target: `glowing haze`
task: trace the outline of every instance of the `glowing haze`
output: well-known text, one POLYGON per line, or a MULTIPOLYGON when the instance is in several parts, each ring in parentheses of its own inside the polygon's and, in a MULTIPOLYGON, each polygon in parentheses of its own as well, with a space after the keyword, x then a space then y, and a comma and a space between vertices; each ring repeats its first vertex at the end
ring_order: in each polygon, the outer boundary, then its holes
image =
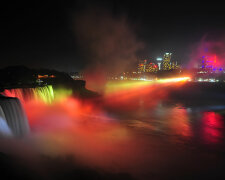
POLYGON ((88 8, 85 10, 78 14, 75 19, 75 31, 76 35, 84 60, 88 62, 88 64, 85 68, 85 78, 87 82, 87 87, 97 90, 102 86, 102 82, 105 82, 101 79, 105 77, 106 73, 120 73, 125 70, 129 70, 137 61, 137 52, 143 48, 143 43, 138 40, 134 33, 133 28, 129 23, 125 17, 115 17, 109 12, 105 9, 99 8, 88 8), (93 76, 95 79, 96 85, 93 84, 93 76), (89 83, 92 81, 92 84, 89 83), (98 89, 95 87, 98 86, 98 89), (96 79, 100 78, 100 80, 96 79))
MULTIPOLYGON (((40 98, 40 101, 34 100, 25 101, 24 106, 27 113, 31 130, 30 136, 17 148, 18 144, 15 145, 17 150, 16 154, 24 158, 24 151, 28 151, 28 157, 30 154, 32 160, 35 153, 54 157, 70 155, 76 158, 76 163, 80 163, 86 166, 112 172, 127 172, 136 176, 146 171, 145 164, 150 164, 154 167, 153 170, 158 169, 163 170, 158 159, 163 159, 164 163, 171 160, 169 156, 158 152, 150 147, 152 143, 161 146, 165 146, 160 142, 156 142, 153 138, 147 137, 147 139, 138 135, 135 131, 130 129, 121 121, 120 117, 112 115, 109 112, 115 111, 119 113, 125 112, 134 116, 141 117, 147 116, 146 112, 158 106, 159 102, 167 97, 167 90, 171 88, 176 88, 182 85, 189 78, 185 77, 186 78, 169 79, 162 81, 158 81, 152 82, 148 81, 138 82, 130 82, 107 83, 104 96, 100 99, 90 100, 85 101, 72 97, 69 92, 61 90, 55 90, 55 100, 51 103, 46 102, 40 98)), ((168 126, 174 134, 188 138, 192 136, 190 128, 186 123, 188 123, 187 117, 182 117, 183 121, 178 124, 174 122, 171 117, 171 122, 168 122, 168 126)), ((152 125, 140 121, 139 123, 131 119, 132 124, 136 127, 141 127, 154 130, 152 125)), ((13 151, 10 143, 3 143, 3 152, 13 151)), ((174 113, 180 112, 182 116, 187 116, 186 111, 177 109, 174 113)), ((31 167, 35 161, 31 160, 31 167)), ((39 169, 43 166, 39 164, 39 169)), ((175 117, 175 114, 170 115, 175 117)))
POLYGON ((201 62, 201 57, 204 56, 208 56, 210 59, 211 60, 215 61, 215 65, 218 66, 222 66, 222 68, 225 64, 225 37, 224 35, 220 33, 215 37, 215 35, 209 33, 202 37, 201 41, 197 43, 192 47, 192 51, 190 55, 190 58, 189 67, 194 68, 192 67, 197 67, 201 62))

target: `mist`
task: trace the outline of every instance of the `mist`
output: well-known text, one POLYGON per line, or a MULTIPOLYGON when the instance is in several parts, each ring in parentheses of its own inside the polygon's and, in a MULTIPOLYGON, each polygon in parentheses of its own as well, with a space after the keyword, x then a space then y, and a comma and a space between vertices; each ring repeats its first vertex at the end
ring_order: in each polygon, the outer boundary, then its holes
POLYGON ((87 82, 87 88, 93 88, 93 90, 98 90, 95 86, 102 87, 96 77, 103 76, 99 78, 105 78, 106 75, 109 75, 124 72, 122 71, 130 70, 134 67, 137 62, 137 52, 145 47, 143 42, 142 42, 136 37, 134 29, 134 23, 132 24, 128 21, 125 15, 117 16, 114 15, 105 8, 90 7, 75 15, 75 33, 80 49, 82 55, 84 60, 88 62, 85 68, 84 67, 85 78, 87 82), (96 81, 95 81, 97 85, 93 85, 93 75, 96 81), (92 80, 92 85, 88 84, 92 80))
POLYGON ((199 42, 193 45, 191 49, 192 49, 190 55, 189 67, 191 68, 195 67, 196 68, 201 61, 200 60, 202 56, 207 56, 211 58, 216 58, 216 65, 219 66, 223 66, 225 63, 225 37, 224 33, 218 32, 212 32, 204 35, 199 42))
MULTIPOLYGON (((168 164, 172 161, 179 161, 177 158, 173 159, 175 154, 172 146, 157 140, 157 138, 143 135, 140 130, 144 132, 150 131, 159 131, 155 127, 145 122, 134 120, 137 118, 149 118, 147 113, 149 109, 154 110, 162 100, 167 98, 167 93, 165 89, 170 88, 170 85, 166 84, 151 85, 146 82, 134 82, 127 87, 122 83, 115 83, 108 84, 104 95, 101 99, 84 100, 68 95, 61 98, 56 98, 54 102, 49 104, 41 100, 30 100, 22 103, 27 114, 31 131, 28 137, 13 139, 15 138, 1 139, 1 152, 13 157, 15 161, 20 160, 24 169, 28 169, 28 172, 34 172, 43 178, 56 177, 58 171, 65 176, 68 170, 76 172, 76 169, 84 169, 87 174, 91 171, 105 173, 107 178, 112 174, 124 177, 119 173, 125 173, 125 180, 133 177, 144 178, 151 167, 151 173, 146 176, 150 177, 152 172, 157 173, 161 171, 168 174, 168 166, 162 164, 168 164), (167 147, 167 153, 161 150, 162 147, 167 147), (60 165, 63 164, 63 169, 60 165)), ((189 136, 189 130, 185 125, 186 122, 182 121, 178 125, 171 119, 168 126, 172 129, 173 133, 184 134, 180 132, 185 130, 184 136, 189 136)), ((181 152, 175 156, 184 157, 185 152, 181 152)), ((173 168, 178 167, 174 163, 173 168)), ((184 110, 181 111, 186 117, 184 110)), ((87 176, 92 178, 92 175, 87 176)), ((149 121, 154 120, 150 118, 149 121)))

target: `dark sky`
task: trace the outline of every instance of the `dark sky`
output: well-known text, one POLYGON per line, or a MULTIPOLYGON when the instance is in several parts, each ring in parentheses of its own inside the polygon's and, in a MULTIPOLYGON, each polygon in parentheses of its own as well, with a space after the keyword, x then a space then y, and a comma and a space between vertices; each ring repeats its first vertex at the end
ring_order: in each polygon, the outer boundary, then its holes
POLYGON ((162 1, 153 2, 140 0, 136 1, 123 1, 117 0, 105 1, 83 0, 81 1, 59 1, 51 2, 45 1, 41 2, 37 1, 33 1, 29 4, 20 2, 16 3, 11 2, 1 5, 1 40, 2 46, 0 55, 1 63, 0 67, 4 67, 10 65, 25 65, 29 67, 41 67, 55 69, 68 72, 81 70, 87 66, 89 62, 88 58, 83 58, 89 53, 81 49, 75 30, 79 24, 74 22, 76 18, 80 13, 87 12, 90 7, 99 11, 103 10, 108 12, 113 18, 117 19, 121 17, 125 17, 129 25, 137 40, 144 43, 145 47, 136 54, 139 56, 153 58, 158 56, 162 56, 164 52, 172 52, 174 60, 179 60, 181 64, 188 61, 191 47, 200 41, 205 34, 215 34, 219 36, 225 32, 225 15, 222 4, 212 1, 208 3, 201 4, 191 3, 187 1, 180 1, 180 3, 166 3, 162 1))

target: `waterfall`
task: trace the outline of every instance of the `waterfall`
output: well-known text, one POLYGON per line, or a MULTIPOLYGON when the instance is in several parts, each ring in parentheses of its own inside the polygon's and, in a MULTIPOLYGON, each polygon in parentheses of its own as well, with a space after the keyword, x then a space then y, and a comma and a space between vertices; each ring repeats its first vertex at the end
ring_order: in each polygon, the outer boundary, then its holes
POLYGON ((18 98, 6 97, 0 96, 0 135, 3 136, 13 136, 18 137, 23 136, 29 133, 29 127, 27 118, 23 108, 18 98))
POLYGON ((51 85, 46 86, 33 88, 25 88, 9 89, 5 89, 1 94, 8 97, 16 97, 23 103, 27 101, 34 100, 38 101, 42 101, 46 103, 51 103, 54 99, 54 93, 53 89, 51 85))
POLYGON ((39 87, 33 88, 26 88, 6 89, 0 93, 0 136, 14 136, 16 137, 23 136, 29 133, 29 126, 27 118, 24 110, 20 102, 25 103, 29 101, 41 101, 45 103, 51 103, 54 99, 54 93, 53 89, 51 85, 48 86, 39 87))
POLYGON ((8 125, 6 120, 5 115, 0 105, 0 137, 3 136, 12 136, 12 132, 8 125))

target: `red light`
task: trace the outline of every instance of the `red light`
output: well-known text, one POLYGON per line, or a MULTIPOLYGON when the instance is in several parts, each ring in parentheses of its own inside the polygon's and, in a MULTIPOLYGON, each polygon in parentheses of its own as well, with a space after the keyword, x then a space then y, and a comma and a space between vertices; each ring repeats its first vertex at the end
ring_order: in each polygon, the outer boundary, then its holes
POLYGON ((206 140, 206 143, 218 143, 222 137, 223 136, 222 134, 223 124, 222 117, 214 112, 205 112, 203 115, 203 137, 205 142, 206 140))

